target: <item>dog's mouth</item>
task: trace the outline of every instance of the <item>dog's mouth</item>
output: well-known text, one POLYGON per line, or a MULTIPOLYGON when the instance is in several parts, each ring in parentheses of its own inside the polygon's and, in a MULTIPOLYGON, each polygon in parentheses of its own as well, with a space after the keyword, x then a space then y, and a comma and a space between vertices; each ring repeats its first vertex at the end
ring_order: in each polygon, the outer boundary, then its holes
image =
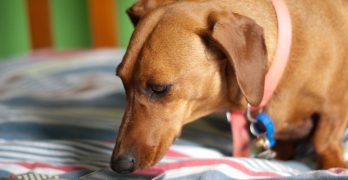
POLYGON ((113 170, 120 173, 130 173, 138 169, 144 169, 149 168, 157 164, 165 155, 170 146, 177 140, 181 133, 180 132, 175 135, 171 137, 170 136, 164 137, 160 137, 157 145, 153 146, 147 145, 142 142, 138 141, 137 145, 128 140, 128 142, 120 141, 124 144, 117 145, 115 151, 115 155, 112 159, 111 165, 113 170), (131 146, 127 146, 126 144, 132 144, 131 146), (120 149, 123 149, 120 151, 124 153, 119 153, 120 149), (132 151, 134 153, 128 153, 132 151))
POLYGON ((139 165, 141 166, 138 167, 142 169, 151 167, 157 164, 165 155, 165 154, 169 149, 171 145, 173 145, 180 136, 181 133, 178 133, 177 135, 173 137, 171 142, 166 148, 165 142, 161 142, 155 149, 155 152, 151 161, 147 164, 143 166, 139 165))

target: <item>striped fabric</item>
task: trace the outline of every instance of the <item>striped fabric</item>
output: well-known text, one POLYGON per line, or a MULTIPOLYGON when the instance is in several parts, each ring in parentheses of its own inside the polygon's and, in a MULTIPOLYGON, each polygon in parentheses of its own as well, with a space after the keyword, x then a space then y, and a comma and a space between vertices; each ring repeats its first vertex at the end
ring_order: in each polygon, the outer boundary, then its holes
MULTIPOLYGON (((97 176, 101 179, 113 179, 124 176, 113 173, 108 168, 116 134, 122 115, 125 99, 121 82, 115 75, 115 68, 122 58, 123 52, 116 50, 99 50, 95 51, 63 53, 46 52, 8 62, 0 62, 0 178, 5 177, 12 179, 79 179, 90 179, 97 176)), ((224 140, 224 129, 220 127, 214 127, 204 118, 201 124, 195 124, 194 129, 184 129, 182 138, 173 144, 162 160, 155 166, 147 170, 138 171, 130 176, 155 174, 164 179, 245 179, 268 178, 311 178, 315 177, 348 178, 348 173, 347 169, 333 169, 325 171, 312 171, 304 164, 297 162, 290 162, 270 161, 251 158, 232 158, 220 153, 228 151, 223 147, 231 147, 228 136, 228 144, 224 140), (206 141, 214 128, 220 133, 213 140, 211 145, 206 141), (215 144, 222 144, 226 146, 214 146, 215 144), (202 145, 207 145, 215 149, 208 148, 202 145), (192 139, 199 143, 192 143, 192 139)), ((225 119, 214 119, 215 125, 225 119)))
POLYGON ((91 170, 96 170, 99 168, 106 167, 109 163, 110 154, 114 143, 109 142, 93 141, 72 141, 62 140, 40 141, 33 141, 19 140, 7 141, 3 140, 0 144, 0 170, 14 174, 23 174, 31 171, 37 173, 49 175, 61 175, 72 171, 91 170))
MULTIPOLYGON (((115 145, 111 142, 89 141, 42 141, 38 142, 26 141, 4 141, 0 143, 1 148, 0 151, 0 171, 2 175, 9 174, 24 174, 30 172, 42 174, 49 176, 59 175, 63 177, 71 172, 75 172, 75 176, 67 176, 71 178, 90 173, 94 170, 107 168, 113 145, 115 145)), ((289 163, 246 158, 232 158, 224 157, 216 151, 197 146, 187 145, 179 142, 178 145, 173 145, 159 164, 148 170, 137 172, 143 174, 150 171, 163 172, 164 179, 180 179, 184 178, 191 179, 201 179, 220 178, 224 179, 228 178, 241 179, 248 179, 278 177, 283 177, 303 175, 309 170, 306 166, 293 162, 289 163), (196 152, 194 158, 186 154, 196 152)), ((348 171, 340 169, 333 169, 329 171, 322 171, 323 174, 334 176, 339 176, 348 175, 348 171)), ((319 172, 310 172, 314 174, 319 172)))
MULTIPOLYGON (((55 140, 47 141, 37 141, 15 140, 9 141, 3 140, 0 144, 0 170, 12 174, 24 174, 30 172, 49 175, 60 175, 75 171, 92 170, 96 170, 104 168, 108 166, 112 150, 114 143, 102 141, 88 141, 84 140, 80 141, 55 140)), ((167 153, 158 165, 154 166, 150 171, 154 171, 165 172, 165 178, 180 178, 197 174, 211 173, 216 174, 220 174, 227 177, 243 178, 264 177, 278 177, 295 175, 309 169, 302 165, 296 164, 295 168, 278 162, 274 162, 256 159, 228 158, 215 151, 195 145, 185 145, 185 142, 177 142, 167 153)))

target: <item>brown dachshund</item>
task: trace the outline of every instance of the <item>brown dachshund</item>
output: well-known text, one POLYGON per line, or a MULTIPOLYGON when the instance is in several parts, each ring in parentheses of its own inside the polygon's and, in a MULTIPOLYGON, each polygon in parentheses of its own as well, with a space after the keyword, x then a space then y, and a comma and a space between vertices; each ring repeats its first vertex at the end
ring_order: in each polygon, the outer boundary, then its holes
MULTIPOLYGON (((125 56, 117 71, 124 84, 128 102, 118 136, 110 165, 116 172, 127 173, 139 168, 147 168, 158 162, 178 135, 184 125, 208 114, 219 111, 244 110, 247 103, 257 106, 262 100, 265 75, 272 62, 277 44, 277 16, 270 0, 198 0, 176 1, 142 0, 128 11, 136 27, 125 56)), ((312 134, 310 138, 322 168, 339 167, 347 167, 343 158, 342 137, 348 121, 348 1, 342 0, 331 1, 327 0, 285 0, 292 20, 292 43, 289 61, 281 81, 272 98, 264 109, 274 120, 277 140, 297 140, 312 134)))

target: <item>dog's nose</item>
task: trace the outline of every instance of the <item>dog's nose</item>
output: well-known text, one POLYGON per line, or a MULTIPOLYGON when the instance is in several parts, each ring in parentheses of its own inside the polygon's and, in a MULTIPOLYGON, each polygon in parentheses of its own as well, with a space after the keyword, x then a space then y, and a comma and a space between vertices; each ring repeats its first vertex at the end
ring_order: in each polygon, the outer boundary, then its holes
POLYGON ((125 155, 121 156, 116 159, 111 161, 111 167, 115 172, 124 174, 133 172, 135 169, 135 157, 130 154, 125 155))

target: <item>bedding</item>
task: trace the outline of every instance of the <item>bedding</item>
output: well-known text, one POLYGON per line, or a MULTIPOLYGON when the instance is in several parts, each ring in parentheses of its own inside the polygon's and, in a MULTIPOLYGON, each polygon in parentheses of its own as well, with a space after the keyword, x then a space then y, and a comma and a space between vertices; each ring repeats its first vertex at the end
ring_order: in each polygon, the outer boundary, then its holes
MULTIPOLYGON (((99 50, 68 52, 56 52, 46 51, 27 56, 0 62, 0 178, 15 179, 94 179, 90 174, 98 170, 102 176, 114 179, 121 177, 109 171, 108 166, 118 128, 121 121, 125 100, 122 83, 115 75, 115 68, 121 60, 124 51, 115 49, 103 49, 99 50)), ((264 160, 252 158, 234 158, 227 156, 231 151, 230 129, 228 124, 222 115, 213 115, 191 124, 184 128, 182 137, 174 143, 159 164, 148 170, 136 172, 143 174, 158 172, 158 179, 245 179, 268 178, 293 179, 304 178, 326 178, 341 179, 348 178, 348 170, 337 168, 324 171, 312 171, 309 165, 298 161, 283 162, 272 160, 264 160)))

